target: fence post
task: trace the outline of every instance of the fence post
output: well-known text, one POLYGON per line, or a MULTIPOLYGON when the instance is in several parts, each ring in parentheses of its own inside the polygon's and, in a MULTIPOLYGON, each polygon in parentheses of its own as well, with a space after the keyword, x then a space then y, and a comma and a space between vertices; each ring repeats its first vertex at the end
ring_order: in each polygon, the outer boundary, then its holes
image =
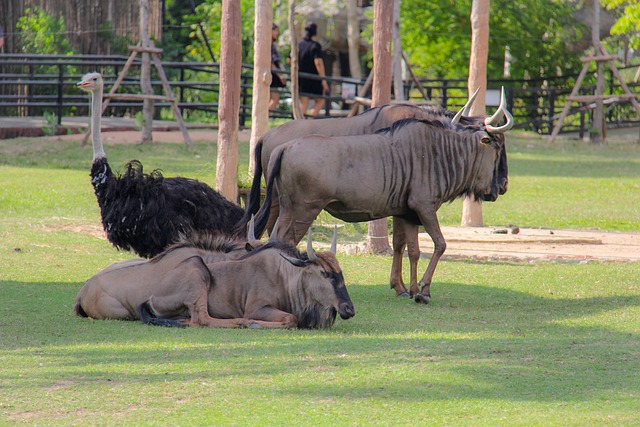
POLYGON ((548 91, 549 108, 548 113, 548 135, 551 135, 552 132, 554 127, 553 117, 555 113, 555 108, 556 92, 555 88, 553 88, 548 91))
POLYGON ((63 64, 58 64, 58 77, 57 104, 56 108, 57 118, 57 122, 58 126, 61 126, 63 110, 63 94, 64 86, 63 82, 64 74, 63 64))
POLYGON ((447 108, 448 99, 447 92, 448 84, 448 80, 443 80, 442 85, 442 105, 441 103, 442 108, 446 110, 447 108))
POLYGON ((242 93, 241 100, 242 98, 241 104, 239 122, 239 127, 244 127, 246 122, 246 113, 245 109, 247 104, 248 96, 247 78, 246 75, 241 75, 241 95, 242 93))

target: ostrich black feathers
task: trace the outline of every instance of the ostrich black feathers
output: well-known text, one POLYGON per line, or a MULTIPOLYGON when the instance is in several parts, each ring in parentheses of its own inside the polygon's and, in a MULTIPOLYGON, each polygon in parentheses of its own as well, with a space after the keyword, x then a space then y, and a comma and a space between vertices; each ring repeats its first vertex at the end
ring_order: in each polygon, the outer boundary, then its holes
POLYGON ((226 199, 207 185, 196 180, 180 177, 164 178, 161 172, 156 170, 149 174, 143 173, 143 167, 137 159, 127 163, 124 174, 118 176, 113 173, 104 156, 94 160, 91 170, 91 180, 101 212, 102 223, 108 239, 113 245, 120 249, 134 251, 140 256, 147 258, 152 257, 163 251, 168 245, 198 230, 218 231, 231 234, 236 224, 244 212, 242 208, 226 199))

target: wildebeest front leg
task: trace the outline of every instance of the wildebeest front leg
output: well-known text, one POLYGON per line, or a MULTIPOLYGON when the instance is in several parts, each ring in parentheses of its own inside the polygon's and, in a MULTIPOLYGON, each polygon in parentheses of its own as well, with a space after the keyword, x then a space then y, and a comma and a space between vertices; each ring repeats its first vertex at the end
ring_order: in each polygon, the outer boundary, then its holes
POLYGON ((441 231, 435 209, 424 209, 417 212, 420 219, 426 231, 432 239, 434 246, 434 250, 426 270, 419 284, 421 287, 420 291, 415 296, 415 302, 420 303, 428 304, 431 298, 430 289, 432 278, 438 262, 446 249, 446 243, 441 231))
POLYGON ((214 281, 209 270, 200 256, 194 256, 185 260, 165 276, 157 287, 156 292, 151 298, 151 303, 159 317, 174 315, 186 309, 189 317, 180 322, 187 326, 202 326, 220 328, 229 328, 248 327, 252 323, 247 319, 221 319, 210 317, 208 309, 208 292, 214 281))
POLYGON ((297 328, 298 320, 295 315, 275 308, 270 306, 264 306, 250 313, 245 313, 245 317, 250 319, 255 323, 264 328, 297 328))

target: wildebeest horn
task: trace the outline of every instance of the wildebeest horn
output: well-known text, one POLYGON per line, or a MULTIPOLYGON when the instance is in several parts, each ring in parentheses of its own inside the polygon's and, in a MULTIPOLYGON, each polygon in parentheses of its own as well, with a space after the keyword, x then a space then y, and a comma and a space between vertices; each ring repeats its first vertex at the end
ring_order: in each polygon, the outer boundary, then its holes
POLYGON ((334 225, 334 230, 330 251, 335 255, 337 251, 337 225, 334 225))
POLYGON ((497 111, 492 116, 485 118, 484 122, 486 131, 491 134, 502 133, 506 132, 513 127, 513 118, 511 114, 507 111, 506 106, 506 97, 504 87, 502 87, 501 96, 501 100, 500 105, 497 111), (502 117, 506 117, 506 122, 503 126, 495 127, 501 121, 502 117))
POLYGON ((278 227, 279 225, 279 220, 280 218, 278 217, 275 222, 272 230, 269 236, 269 241, 273 241, 276 239, 278 227))
POLYGON ((479 92, 480 88, 477 88, 473 95, 472 95, 462 109, 456 114, 452 120, 452 124, 457 124, 463 115, 468 116, 471 110, 471 108, 479 92))
POLYGON ((257 240, 255 237, 254 215, 252 213, 250 220, 248 224, 247 241, 249 242, 253 242, 257 240))
POLYGON ((308 232, 307 251, 307 255, 309 260, 312 261, 316 261, 319 259, 318 258, 312 246, 311 235, 311 229, 310 227, 308 232))

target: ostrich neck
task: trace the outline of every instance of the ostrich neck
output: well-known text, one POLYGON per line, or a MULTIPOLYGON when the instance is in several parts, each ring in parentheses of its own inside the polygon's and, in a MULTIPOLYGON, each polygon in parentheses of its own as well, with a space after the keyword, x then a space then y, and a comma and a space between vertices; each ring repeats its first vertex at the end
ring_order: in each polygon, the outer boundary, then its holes
POLYGON ((102 104, 102 89, 92 92, 91 117, 91 131, 94 156, 94 161, 98 158, 102 158, 106 157, 101 138, 101 126, 102 104))

